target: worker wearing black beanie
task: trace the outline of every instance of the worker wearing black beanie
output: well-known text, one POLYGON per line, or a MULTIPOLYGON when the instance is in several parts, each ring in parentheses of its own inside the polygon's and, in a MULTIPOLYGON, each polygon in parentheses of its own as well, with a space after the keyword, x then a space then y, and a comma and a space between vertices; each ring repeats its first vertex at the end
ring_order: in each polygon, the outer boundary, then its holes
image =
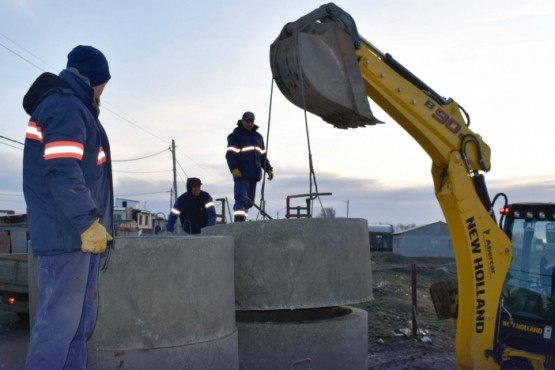
POLYGON ((79 45, 72 50, 68 55, 67 68, 74 68, 83 76, 88 78, 90 82, 90 86, 93 87, 104 84, 110 80, 111 76, 109 70, 108 62, 105 56, 97 49, 91 46, 87 46, 79 45))

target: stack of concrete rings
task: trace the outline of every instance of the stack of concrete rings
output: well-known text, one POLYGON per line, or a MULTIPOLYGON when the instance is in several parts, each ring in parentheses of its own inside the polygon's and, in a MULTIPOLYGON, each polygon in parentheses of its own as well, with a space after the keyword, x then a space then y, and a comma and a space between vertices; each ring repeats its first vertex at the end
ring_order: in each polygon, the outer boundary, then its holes
POLYGON ((239 333, 239 366, 240 370, 277 369, 367 369, 367 312, 347 305, 365 302, 372 298, 372 280, 367 221, 362 219, 320 218, 274 220, 217 225, 203 229, 203 235, 228 235, 233 237, 235 250, 235 291, 236 323, 239 333))

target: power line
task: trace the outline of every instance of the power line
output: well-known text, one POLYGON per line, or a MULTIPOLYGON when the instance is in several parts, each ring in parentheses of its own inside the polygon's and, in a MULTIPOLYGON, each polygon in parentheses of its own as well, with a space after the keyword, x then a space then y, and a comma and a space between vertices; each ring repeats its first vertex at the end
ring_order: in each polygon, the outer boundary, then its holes
MULTIPOLYGON (((31 51, 15 41, 4 34, 0 32, 0 35, 14 44, 25 51, 32 56, 48 66, 53 69, 57 69, 56 68, 43 59, 38 56, 32 52, 31 51)), ((13 53, 19 56, 18 54, 12 51, 12 53, 13 53)), ((38 68, 40 69, 44 71, 42 68, 38 68)), ((6 48, 3 44, 2 46, 6 48)))
POLYGON ((187 155, 184 151, 179 148, 179 146, 176 146, 177 149, 184 154, 187 159, 188 159, 194 164, 200 168, 203 169, 203 166, 202 166, 193 159, 187 155))
POLYGON ((4 136, 0 135, 0 138, 11 141, 12 142, 22 145, 24 145, 24 143, 18 141, 13 139, 8 138, 4 136))
POLYGON ((169 150, 169 148, 167 148, 159 152, 146 156, 138 158, 121 160, 112 160, 112 162, 124 162, 135 161, 144 159, 152 157, 160 154, 166 152, 164 151, 169 150))
POLYGON ((180 176, 182 175, 178 173, 177 175, 181 180, 183 183, 184 184, 186 184, 186 180, 182 178, 184 177, 180 176))
MULTIPOLYGON (((105 102, 102 106, 102 109, 104 109, 108 111, 119 118, 140 129, 146 133, 167 144, 170 143, 166 140, 153 133, 140 125, 118 113, 114 111, 116 108, 112 105, 105 102), (111 109, 105 105, 112 106, 112 109, 111 109)), ((126 113, 121 112, 124 114, 126 113)))
POLYGON ((176 162, 187 178, 189 177, 187 173, 183 168, 179 162, 179 161, 176 160, 176 162))
POLYGON ((0 42, 0 46, 1 46, 7 50, 25 61, 31 65, 44 72, 46 71, 26 58, 19 54, 13 50, 9 48, 5 45, 1 43, 0 42))
POLYGON ((172 191, 160 191, 158 192, 141 193, 129 194, 119 194, 114 196, 117 197, 126 197, 130 196, 145 195, 159 194, 163 194, 171 192, 172 191))
POLYGON ((24 195, 21 193, 16 194, 10 193, 0 193, 0 196, 10 196, 21 197, 24 195))
POLYGON ((23 148, 20 148, 6 143, 0 142, 0 144, 1 144, 14 148, 19 150, 23 150, 23 148))
POLYGON ((131 173, 140 174, 159 173, 165 173, 173 171, 170 169, 167 170, 153 171, 126 171, 112 170, 112 172, 117 173, 131 173))
MULTIPOLYGON (((108 111, 122 120, 132 125, 151 136, 165 143, 169 143, 169 141, 162 138, 153 132, 139 124, 132 119, 126 117, 131 117, 107 102, 104 102, 102 108, 108 111)), ((15 45, 29 54, 54 70, 57 69, 56 68, 29 50, 0 32, 0 35, 15 45)), ((22 60, 33 66, 42 72, 46 72, 46 70, 14 50, 0 42, 0 46, 7 50, 22 60)), ((192 158, 179 148, 178 148, 185 156, 188 159, 200 169, 204 171, 204 168, 192 158)), ((113 160, 113 162, 120 162, 144 159, 145 158, 141 158, 126 160, 113 160)), ((189 176, 180 165, 181 168, 187 177, 189 176)))
MULTIPOLYGON (((103 109, 105 109, 121 119, 129 123, 145 132, 150 135, 168 144, 168 140, 163 139, 141 126, 129 119, 114 111, 115 107, 111 109, 109 107, 103 106, 103 109)), ((33 62, 17 52, 13 50, 4 44, 0 42, 0 46, 1 46, 10 52, 26 62, 31 65, 43 72, 47 71, 33 62)), ((54 70, 56 68, 51 65, 22 46, 1 33, 0 33, 3 37, 7 39, 16 45, 44 63, 50 67, 54 70)))

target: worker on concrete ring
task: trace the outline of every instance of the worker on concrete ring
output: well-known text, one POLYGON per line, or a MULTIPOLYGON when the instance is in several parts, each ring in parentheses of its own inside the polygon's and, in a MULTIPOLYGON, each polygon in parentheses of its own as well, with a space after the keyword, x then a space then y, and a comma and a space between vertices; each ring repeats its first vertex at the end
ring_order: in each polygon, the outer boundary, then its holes
POLYGON ((189 234, 199 234, 203 227, 214 225, 216 218, 215 207, 213 199, 209 193, 201 190, 202 181, 198 178, 192 177, 187 179, 186 186, 187 192, 178 197, 170 213, 169 219, 166 228, 168 232, 173 232, 175 223, 178 217, 184 231, 189 234))
POLYGON ((227 164, 232 174, 234 182, 234 222, 240 222, 246 220, 248 210, 254 203, 257 183, 262 179, 262 170, 268 174, 268 180, 272 180, 274 176, 272 167, 267 157, 263 138, 261 134, 257 132, 258 126, 254 124, 255 116, 252 112, 247 111, 243 114, 242 119, 238 120, 237 126, 227 138, 228 145, 226 155, 227 164))

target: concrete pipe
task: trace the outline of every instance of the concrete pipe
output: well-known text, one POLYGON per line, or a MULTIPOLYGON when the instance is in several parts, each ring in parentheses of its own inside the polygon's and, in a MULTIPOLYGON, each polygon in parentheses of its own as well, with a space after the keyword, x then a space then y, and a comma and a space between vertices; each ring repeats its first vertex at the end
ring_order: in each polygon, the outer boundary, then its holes
POLYGON ((235 302, 237 310, 265 310, 311 308, 353 304, 371 300, 372 294, 371 267, 367 221, 363 219, 336 218, 332 219, 320 218, 277 220, 235 223, 223 225, 217 225, 203 229, 203 235, 230 235, 234 237, 235 253, 235 302))
POLYGON ((99 310, 96 328, 89 342, 89 369, 150 369, 157 368, 208 369, 217 368, 236 369, 238 365, 237 336, 235 321, 233 273, 233 240, 229 237, 185 237, 133 237, 117 238, 109 258, 107 270, 100 273, 99 282, 99 310))
POLYGON ((285 311, 245 311, 237 313, 237 325, 239 333, 239 366, 240 370, 307 369, 330 370, 344 369, 355 370, 367 370, 367 312, 353 307, 334 307, 331 308, 285 311))

